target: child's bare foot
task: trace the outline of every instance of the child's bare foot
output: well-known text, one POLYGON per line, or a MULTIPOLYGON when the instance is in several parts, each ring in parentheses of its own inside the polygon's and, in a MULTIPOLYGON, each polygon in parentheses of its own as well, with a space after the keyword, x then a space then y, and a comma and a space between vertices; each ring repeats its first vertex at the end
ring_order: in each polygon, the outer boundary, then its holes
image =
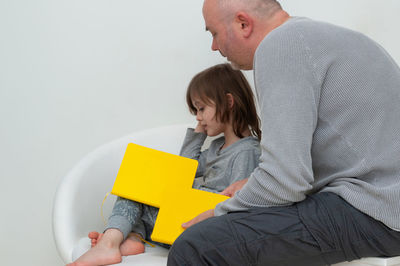
MULTIPOLYGON (((140 236, 136 233, 130 233, 127 239, 122 243, 120 247, 120 251, 122 256, 136 255, 137 254, 144 253, 145 249, 144 245, 140 239, 140 236)), ((92 248, 96 246, 96 245, 100 240, 104 234, 103 233, 99 233, 95 231, 93 231, 88 234, 88 236, 91 240, 91 246, 92 248)))
POLYGON ((120 247, 120 251, 122 256, 135 255, 142 253, 144 253, 145 249, 145 247, 141 240, 140 241, 140 236, 136 233, 130 233, 127 238, 121 245, 120 247))
POLYGON ((115 264, 121 262, 122 258, 121 253, 119 248, 121 243, 123 240, 123 235, 119 230, 115 229, 108 229, 94 247, 89 250, 75 261, 67 266, 93 266, 115 264))
POLYGON ((91 242, 91 247, 94 247, 100 240, 103 235, 103 233, 99 233, 95 231, 93 231, 89 233, 88 236, 90 238, 91 242))

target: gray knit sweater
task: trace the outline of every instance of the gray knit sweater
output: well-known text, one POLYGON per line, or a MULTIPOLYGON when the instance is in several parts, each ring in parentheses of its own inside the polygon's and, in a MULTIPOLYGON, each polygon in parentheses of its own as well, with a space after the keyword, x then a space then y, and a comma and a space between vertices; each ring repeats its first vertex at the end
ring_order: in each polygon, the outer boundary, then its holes
POLYGON ((255 169, 245 186, 232 198, 218 205, 215 211, 217 216, 231 211, 264 206, 283 206, 304 200, 307 194, 319 192, 332 192, 339 195, 356 208, 396 230, 400 230, 400 69, 383 48, 363 34, 326 23, 318 22, 306 18, 294 17, 267 35, 257 49, 254 62, 254 73, 256 90, 261 113, 262 126, 261 155, 259 167, 255 169))

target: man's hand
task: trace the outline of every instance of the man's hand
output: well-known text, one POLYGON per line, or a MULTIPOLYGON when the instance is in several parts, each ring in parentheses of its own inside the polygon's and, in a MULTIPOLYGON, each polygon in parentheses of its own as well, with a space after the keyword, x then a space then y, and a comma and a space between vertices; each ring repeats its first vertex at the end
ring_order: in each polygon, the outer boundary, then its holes
POLYGON ((214 209, 210 209, 210 210, 204 212, 200 214, 191 220, 187 222, 182 224, 182 227, 186 229, 195 224, 202 221, 214 216, 214 209))
POLYGON ((249 178, 245 178, 245 179, 240 180, 234 183, 229 186, 224 190, 221 192, 219 193, 226 196, 233 197, 235 193, 239 190, 247 183, 248 179, 249 178))

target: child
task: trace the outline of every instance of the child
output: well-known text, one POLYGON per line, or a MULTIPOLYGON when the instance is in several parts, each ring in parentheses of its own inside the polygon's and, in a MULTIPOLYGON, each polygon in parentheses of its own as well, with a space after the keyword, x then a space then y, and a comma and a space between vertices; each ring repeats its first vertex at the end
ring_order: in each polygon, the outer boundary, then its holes
MULTIPOLYGON (((198 160, 199 163, 193 188, 219 193, 232 183, 248 177, 257 166, 260 155, 259 141, 261 134, 252 91, 246 79, 240 71, 234 69, 228 64, 220 64, 202 71, 193 78, 188 87, 186 99, 191 113, 195 115, 198 123, 195 129, 188 129, 179 155, 198 160), (207 136, 216 136, 222 133, 225 135, 212 141, 209 148, 204 151, 200 150, 207 136)), ((121 262, 123 256, 138 254, 144 252, 144 245, 141 240, 150 238, 158 211, 157 208, 118 197, 104 233, 91 232, 89 236, 92 241, 92 248, 75 262, 69 265, 82 266, 114 264, 121 262)))

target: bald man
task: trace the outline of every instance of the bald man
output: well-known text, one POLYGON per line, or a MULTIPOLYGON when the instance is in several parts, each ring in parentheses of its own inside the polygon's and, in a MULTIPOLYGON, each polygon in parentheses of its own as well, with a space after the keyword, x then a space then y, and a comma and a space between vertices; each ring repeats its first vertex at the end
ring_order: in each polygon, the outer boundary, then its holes
POLYGON ((246 70, 253 69, 262 125, 261 155, 259 165, 249 178, 234 184, 222 193, 232 197, 183 225, 187 229, 176 241, 170 251, 167 265, 325 265, 372 256, 400 256, 400 69, 383 48, 363 34, 326 23, 300 17, 290 17, 275 0, 204 0, 203 13, 207 31, 212 34, 212 50, 218 51, 236 68, 246 70))

